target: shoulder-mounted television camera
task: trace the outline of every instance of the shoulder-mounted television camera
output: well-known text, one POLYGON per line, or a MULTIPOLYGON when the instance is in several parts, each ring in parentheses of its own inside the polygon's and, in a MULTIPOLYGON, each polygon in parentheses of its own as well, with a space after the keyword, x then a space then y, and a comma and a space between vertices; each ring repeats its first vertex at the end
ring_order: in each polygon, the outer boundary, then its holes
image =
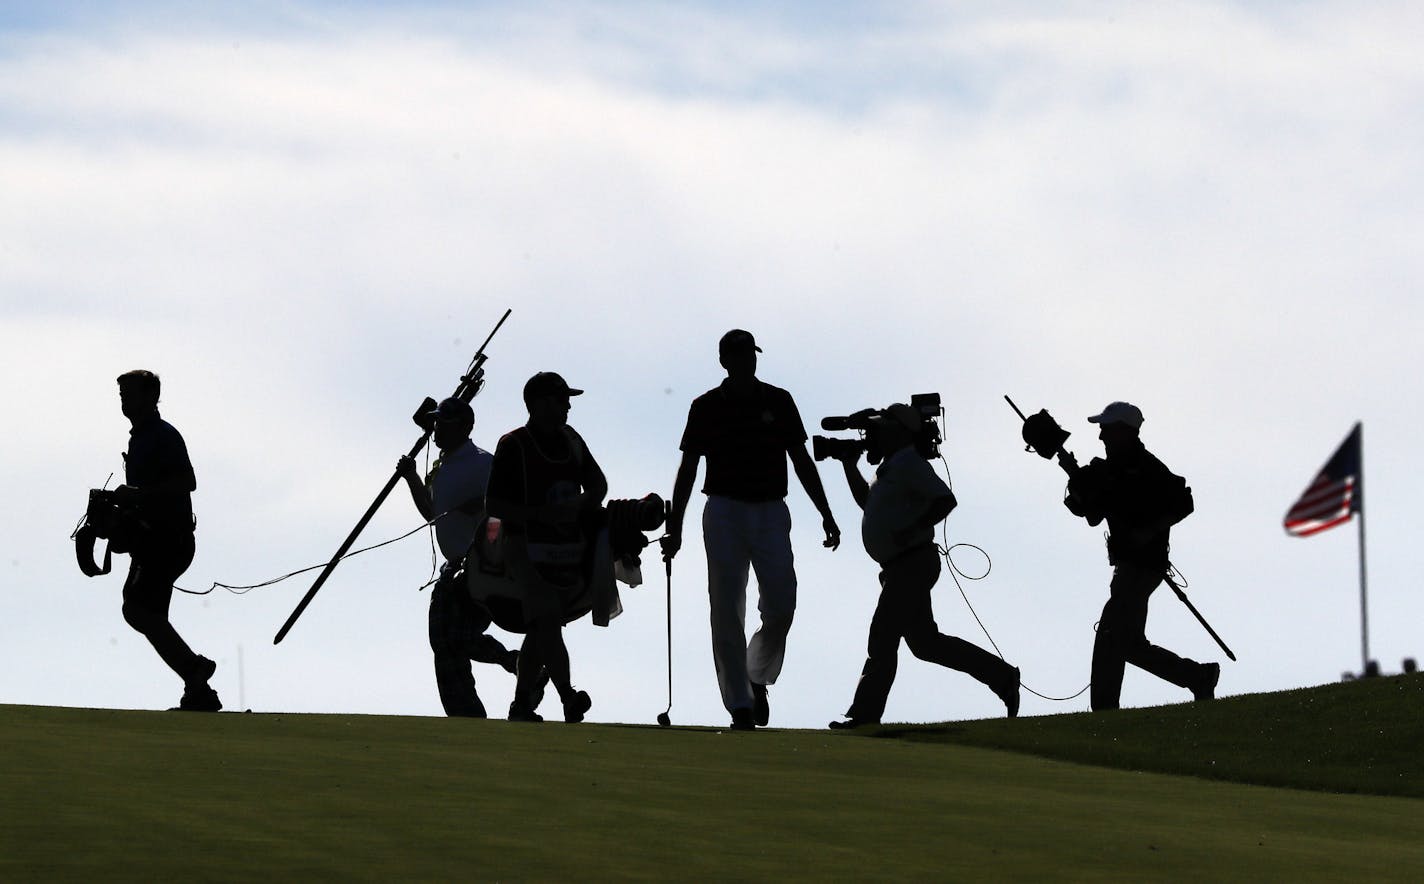
POLYGON ((940 396, 937 392, 912 395, 909 405, 897 404, 884 409, 865 408, 848 415, 826 417, 821 422, 822 429, 829 431, 856 430, 861 437, 853 439, 829 437, 818 435, 812 437, 812 452, 815 460, 855 458, 864 453, 870 464, 878 464, 889 452, 885 451, 881 435, 887 422, 893 421, 910 432, 915 449, 928 460, 939 456, 939 446, 943 440, 939 421, 944 416, 940 396))

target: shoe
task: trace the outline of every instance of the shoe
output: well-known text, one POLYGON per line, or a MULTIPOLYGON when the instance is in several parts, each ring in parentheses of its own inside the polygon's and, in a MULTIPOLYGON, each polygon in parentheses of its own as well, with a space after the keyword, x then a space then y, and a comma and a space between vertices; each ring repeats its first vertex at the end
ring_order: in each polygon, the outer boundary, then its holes
POLYGON ((1021 674, 1019 668, 1015 667, 1012 670, 1012 677, 999 688, 995 688, 995 694, 1005 703, 1007 718, 1017 718, 1020 705, 1021 674))
POLYGON ((1214 693, 1220 677, 1220 663, 1215 663, 1203 664, 1202 680, 1198 686, 1192 688, 1195 701, 1214 700, 1214 693))
POLYGON ((753 718, 756 727, 766 727, 769 721, 769 709, 768 686, 760 684, 752 683, 751 686, 754 697, 753 718))
POLYGON ((185 688, 190 688, 206 686, 216 670, 216 663, 207 657, 198 656, 198 663, 191 679, 185 679, 185 688))
POLYGON ((564 718, 565 723, 578 723, 583 721, 592 704, 589 694, 585 691, 580 690, 575 692, 563 702, 564 718))
POLYGON ((748 708, 739 708, 732 710, 732 721, 730 727, 733 730, 742 730, 749 731, 755 729, 752 710, 748 708))
POLYGON ((511 705, 509 709, 508 720, 514 722, 542 722, 543 718, 530 707, 523 705, 516 699, 511 705))
POLYGON ((170 711, 217 712, 223 708, 217 693, 209 687, 204 686, 186 688, 179 705, 170 711))
POLYGON ((842 721, 831 721, 828 726, 831 730, 850 730, 869 725, 879 723, 858 719, 853 717, 849 717, 842 721))

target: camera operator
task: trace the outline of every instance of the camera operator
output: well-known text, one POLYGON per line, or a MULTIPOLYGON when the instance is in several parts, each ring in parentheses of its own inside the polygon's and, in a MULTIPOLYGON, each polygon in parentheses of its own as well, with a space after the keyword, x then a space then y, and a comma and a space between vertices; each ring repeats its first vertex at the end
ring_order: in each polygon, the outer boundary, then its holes
POLYGON ((147 370, 133 370, 117 377, 122 412, 132 425, 125 461, 125 483, 114 490, 114 499, 129 523, 123 530, 131 564, 123 589, 123 615, 127 623, 148 640, 165 664, 183 680, 185 689, 177 709, 187 711, 219 711, 223 707, 217 694, 208 684, 217 664, 191 650, 170 623, 169 612, 174 582, 191 564, 195 551, 191 494, 197 487, 194 473, 182 435, 159 415, 160 377, 147 370))
POLYGON ((482 517, 493 456, 473 443, 474 413, 469 403, 453 396, 440 402, 433 414, 432 440, 442 453, 423 482, 411 457, 403 456, 398 463, 416 507, 427 521, 437 518, 434 532, 446 562, 431 592, 428 627, 438 693, 446 715, 485 718, 486 710, 478 695, 471 661, 497 664, 515 674, 519 655, 486 633, 492 621, 487 611, 473 601, 458 575, 482 517))
POLYGON ((1139 434, 1144 418, 1138 407, 1118 400, 1087 420, 1098 425, 1106 456, 1072 472, 1064 505, 1094 526, 1106 518, 1109 528, 1108 552, 1113 571, 1109 599, 1103 608, 1094 643, 1092 660, 1091 709, 1118 709, 1125 664, 1130 663, 1180 687, 1189 688, 1197 700, 1212 699, 1220 674, 1219 663, 1201 664, 1150 643, 1144 634, 1150 596, 1167 574, 1170 528, 1195 510, 1189 487, 1144 447, 1139 434))
POLYGON ((881 459, 873 484, 867 484, 860 471, 858 446, 840 446, 833 454, 841 460, 850 491, 863 512, 862 538, 866 551, 882 568, 879 579, 882 589, 869 629, 866 661, 845 721, 830 722, 833 729, 846 729, 880 722, 897 669, 897 656, 902 637, 917 658, 966 673, 990 688, 1005 704, 1009 718, 1018 715, 1020 671, 994 655, 966 641, 939 632, 932 612, 931 591, 940 574, 940 553, 934 541, 934 529, 957 505, 953 493, 934 471, 925 454, 932 444, 924 414, 910 406, 898 403, 872 417, 866 442, 881 459))

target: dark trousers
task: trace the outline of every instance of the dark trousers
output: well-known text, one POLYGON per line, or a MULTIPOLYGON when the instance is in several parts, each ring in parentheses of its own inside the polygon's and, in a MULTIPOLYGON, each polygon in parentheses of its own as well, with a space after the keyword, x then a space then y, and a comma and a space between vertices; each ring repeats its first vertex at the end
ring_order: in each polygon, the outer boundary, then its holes
POLYGON ((202 658, 190 649, 168 620, 174 581, 191 565, 195 553, 194 537, 191 532, 180 531, 158 535, 151 535, 131 551, 131 563, 123 590, 123 615, 126 622, 148 640, 165 664, 183 680, 185 685, 202 683, 198 676, 204 669, 202 658))
POLYGON ((940 574, 940 558, 935 546, 926 544, 884 566, 879 577, 882 589, 869 631, 867 656, 848 717, 863 722, 880 722, 897 669, 899 646, 902 638, 917 658, 965 673, 991 688, 1004 685, 1015 678, 1014 668, 996 656, 964 640, 940 633, 932 612, 931 591, 940 574))
POLYGON ((1161 583, 1166 571, 1166 565, 1159 567, 1142 566, 1126 562, 1115 565, 1108 601, 1105 605, 1098 626, 1093 649, 1091 679, 1091 709, 1118 709, 1126 662, 1178 686, 1190 688, 1201 678, 1202 665, 1149 642, 1144 634, 1150 596, 1161 583))
POLYGON ((437 689, 446 716, 486 717, 486 709, 477 694, 472 661, 503 665, 509 653, 503 644, 486 632, 491 623, 489 615, 471 600, 463 581, 449 581, 441 579, 432 590, 429 613, 429 642, 432 650, 437 689))

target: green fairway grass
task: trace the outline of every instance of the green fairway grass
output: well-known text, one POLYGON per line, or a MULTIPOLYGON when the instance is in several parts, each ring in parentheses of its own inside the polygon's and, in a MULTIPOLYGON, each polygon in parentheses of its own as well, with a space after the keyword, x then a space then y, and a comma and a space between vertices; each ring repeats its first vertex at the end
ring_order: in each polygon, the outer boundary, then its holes
POLYGON ((946 724, 865 729, 864 734, 1004 749, 1116 768, 1183 774, 1248 783, 1334 791, 1424 797, 1424 674, 1418 673, 1281 692, 1230 697, 1210 702, 1014 720, 990 720, 946 724))
MULTIPOLYGON (((1332 794, 1111 769, 944 742, 945 734, 926 729, 915 739, 870 739, 823 731, 726 732, 710 729, 326 715, 162 713, 0 706, 0 745, 5 746, 0 827, 0 880, 368 880, 845 879, 992 880, 1097 879, 1417 880, 1424 875, 1424 802, 1414 798, 1332 794)), ((1069 744, 1149 709, 1104 716, 1063 716, 1064 734, 1039 733, 1031 749, 1042 753, 1053 738, 1069 744)), ((1044 720, 954 724, 954 737, 1004 726, 1045 729, 1044 720)), ((1330 719, 1302 739, 1323 743, 1330 719)))

